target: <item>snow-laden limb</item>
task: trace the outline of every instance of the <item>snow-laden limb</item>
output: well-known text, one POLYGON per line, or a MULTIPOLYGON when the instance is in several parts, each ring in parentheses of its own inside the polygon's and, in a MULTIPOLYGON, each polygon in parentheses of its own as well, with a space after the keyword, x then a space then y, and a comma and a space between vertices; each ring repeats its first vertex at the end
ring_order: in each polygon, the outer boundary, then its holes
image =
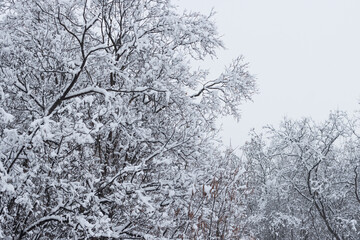
POLYGON ((66 219, 61 216, 52 215, 54 216, 49 216, 43 217, 38 220, 35 222, 31 224, 22 231, 22 234, 26 235, 25 234, 31 231, 35 228, 47 223, 47 222, 54 221, 62 222, 66 220, 66 219))
POLYGON ((108 102, 110 95, 110 93, 104 89, 99 87, 94 86, 90 86, 88 87, 84 87, 86 88, 73 92, 72 92, 65 97, 66 100, 69 99, 76 97, 82 96, 91 93, 98 93, 104 95, 105 98, 108 102))
POLYGON ((86 87, 83 89, 79 90, 69 93, 65 98, 64 96, 64 100, 68 100, 76 97, 80 97, 91 93, 96 93, 100 94, 104 96, 106 101, 108 101, 110 97, 115 95, 111 93, 141 93, 148 92, 149 94, 156 93, 165 93, 167 102, 169 101, 170 96, 170 92, 166 90, 159 90, 147 87, 138 87, 134 89, 114 89, 110 88, 106 89, 95 86, 88 86, 90 87, 86 87))

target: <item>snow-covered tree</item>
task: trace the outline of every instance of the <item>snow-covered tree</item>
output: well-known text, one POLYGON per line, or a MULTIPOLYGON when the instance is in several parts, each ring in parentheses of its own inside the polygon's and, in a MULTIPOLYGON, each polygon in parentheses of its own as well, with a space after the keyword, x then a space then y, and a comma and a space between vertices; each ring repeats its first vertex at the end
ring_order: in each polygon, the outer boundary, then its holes
POLYGON ((255 189, 252 199, 252 204, 248 204, 248 219, 251 235, 263 239, 359 239, 360 235, 359 226, 360 215, 358 186, 359 182, 358 172, 360 148, 359 125, 359 118, 351 118, 341 112, 331 113, 328 120, 321 124, 317 124, 309 119, 298 121, 285 120, 278 129, 268 127, 269 133, 264 136, 254 134, 252 140, 244 147, 251 166, 248 170, 252 176, 248 187, 255 189))
POLYGON ((240 237, 241 221, 246 214, 239 197, 249 194, 243 176, 245 170, 233 154, 221 152, 216 136, 218 131, 215 122, 219 116, 230 115, 239 118, 239 104, 251 98, 255 90, 254 79, 248 72, 242 58, 236 59, 218 78, 210 80, 206 70, 192 70, 191 63, 213 55, 222 44, 211 17, 189 12, 181 14, 166 0, 4 0, 0 7, 3 13, 0 20, 0 236, 18 239, 60 239, 83 238, 94 239, 123 238, 156 239, 201 237, 219 239, 240 237))

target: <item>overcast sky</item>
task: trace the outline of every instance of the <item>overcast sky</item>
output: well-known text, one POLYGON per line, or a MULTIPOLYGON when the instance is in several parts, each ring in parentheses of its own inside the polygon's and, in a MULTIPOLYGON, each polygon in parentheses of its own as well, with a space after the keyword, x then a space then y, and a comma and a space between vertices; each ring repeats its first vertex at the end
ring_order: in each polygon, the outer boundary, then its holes
POLYGON ((253 103, 243 105, 242 118, 239 123, 227 120, 223 123, 225 143, 229 143, 230 137, 233 145, 241 145, 246 140, 248 131, 253 127, 258 130, 263 126, 269 124, 277 125, 286 116, 293 119, 310 116, 317 121, 325 120, 331 110, 345 110, 351 112, 360 108, 360 0, 354 0, 183 0, 173 0, 173 3, 184 9, 201 12, 208 14, 213 7, 217 13, 214 19, 227 49, 218 53, 218 59, 206 63, 212 73, 217 74, 238 55, 243 55, 250 64, 250 72, 256 76, 260 92, 254 99, 253 103))

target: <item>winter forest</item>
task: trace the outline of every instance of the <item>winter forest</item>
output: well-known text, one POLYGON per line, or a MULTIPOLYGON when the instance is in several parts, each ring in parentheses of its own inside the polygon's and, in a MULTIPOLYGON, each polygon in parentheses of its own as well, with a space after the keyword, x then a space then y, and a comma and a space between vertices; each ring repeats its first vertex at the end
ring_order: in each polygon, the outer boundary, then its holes
POLYGON ((297 120, 285 120, 278 126, 270 126, 259 132, 251 132, 251 140, 242 145, 240 153, 220 141, 218 121, 224 115, 240 119, 241 104, 252 99, 259 92, 255 77, 248 70, 247 63, 241 55, 230 63, 217 78, 209 78, 209 70, 192 67, 195 63, 216 55, 224 46, 211 13, 207 15, 186 11, 181 13, 170 0, 2 0, 0 6, 0 239, 240 239, 244 240, 265 239, 360 239, 360 160, 360 119, 340 111, 333 111, 325 122, 319 123, 307 118, 297 120))

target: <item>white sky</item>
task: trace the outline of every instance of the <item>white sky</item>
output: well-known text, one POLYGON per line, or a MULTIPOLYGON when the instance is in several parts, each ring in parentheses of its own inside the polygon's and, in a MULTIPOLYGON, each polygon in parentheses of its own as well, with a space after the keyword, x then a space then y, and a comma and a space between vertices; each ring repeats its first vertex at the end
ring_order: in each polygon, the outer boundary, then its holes
POLYGON ((229 120, 224 120, 223 126, 225 143, 229 143, 230 137, 233 146, 242 145, 247 138, 248 132, 253 127, 260 131, 262 126, 269 124, 277 125, 285 116, 295 119, 309 116, 318 121, 325 120, 331 110, 341 109, 351 112, 360 108, 359 104, 360 96, 360 0, 172 0, 181 8, 208 14, 213 7, 217 13, 215 20, 227 50, 218 52, 218 59, 206 63, 212 73, 217 74, 238 55, 244 55, 246 61, 250 63, 250 72, 257 77, 257 81, 260 93, 254 98, 254 102, 243 106, 242 117, 239 123, 229 120))

